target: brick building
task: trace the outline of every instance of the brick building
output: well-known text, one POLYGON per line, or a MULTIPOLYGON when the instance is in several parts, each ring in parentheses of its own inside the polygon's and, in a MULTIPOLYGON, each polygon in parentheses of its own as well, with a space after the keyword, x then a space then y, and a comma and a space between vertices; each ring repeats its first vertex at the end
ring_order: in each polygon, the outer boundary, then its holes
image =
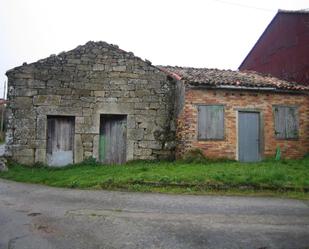
POLYGON ((275 16, 239 67, 239 70, 251 70, 266 74, 270 74, 281 79, 289 81, 294 81, 303 84, 309 85, 309 10, 293 11, 279 10, 275 16))
POLYGON ((257 161, 267 157, 274 156, 278 146, 281 150, 283 157, 290 158, 298 158, 304 156, 309 150, 309 102, 308 93, 309 87, 299 86, 273 77, 265 76, 250 72, 240 72, 228 70, 206 69, 171 67, 161 67, 161 69, 168 73, 177 80, 176 91, 177 139, 176 158, 182 157, 189 149, 200 148, 208 158, 223 158, 236 159, 242 161, 257 161))
POLYGON ((190 149, 201 148, 207 157, 237 159, 241 161, 257 161, 268 156, 274 156, 276 148, 280 147, 283 157, 297 158, 307 154, 309 146, 309 87, 298 85, 274 78, 252 73, 224 70, 153 66, 148 62, 105 42, 89 42, 70 51, 49 57, 31 64, 26 64, 8 71, 8 96, 6 146, 6 154, 21 163, 30 164, 38 162, 54 166, 58 166, 80 162, 88 157, 92 157, 103 163, 123 163, 129 160, 142 159, 158 159, 180 157, 190 149))

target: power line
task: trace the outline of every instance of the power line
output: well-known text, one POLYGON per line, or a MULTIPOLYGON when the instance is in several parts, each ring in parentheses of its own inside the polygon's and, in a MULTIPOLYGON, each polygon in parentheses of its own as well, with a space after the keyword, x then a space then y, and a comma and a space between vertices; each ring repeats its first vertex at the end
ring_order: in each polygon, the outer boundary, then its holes
POLYGON ((224 4, 228 4, 230 5, 237 6, 245 8, 253 9, 261 11, 273 12, 277 10, 264 8, 252 6, 239 3, 226 1, 222 0, 213 0, 211 1, 218 2, 224 4))

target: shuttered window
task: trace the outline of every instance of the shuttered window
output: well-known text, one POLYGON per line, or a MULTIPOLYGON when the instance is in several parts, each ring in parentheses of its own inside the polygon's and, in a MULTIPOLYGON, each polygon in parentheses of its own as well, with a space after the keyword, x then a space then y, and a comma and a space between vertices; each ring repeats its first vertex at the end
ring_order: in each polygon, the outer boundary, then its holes
POLYGON ((275 131, 275 134, 276 138, 281 139, 294 139, 298 138, 298 131, 299 127, 298 122, 298 112, 297 107, 283 106, 274 106, 273 110, 274 110, 275 131))
POLYGON ((224 139, 224 106, 220 105, 199 105, 198 108, 198 139, 201 140, 220 140, 224 139))

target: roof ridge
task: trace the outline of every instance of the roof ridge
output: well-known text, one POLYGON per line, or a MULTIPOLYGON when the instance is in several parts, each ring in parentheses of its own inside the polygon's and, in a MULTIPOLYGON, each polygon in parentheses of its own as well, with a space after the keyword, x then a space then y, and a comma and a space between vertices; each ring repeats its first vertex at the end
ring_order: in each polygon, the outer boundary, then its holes
POLYGON ((6 74, 7 74, 15 70, 17 70, 25 66, 29 66, 37 64, 42 64, 50 62, 48 61, 53 61, 59 63, 63 63, 63 58, 64 60, 66 56, 70 56, 72 53, 82 51, 88 48, 94 48, 101 49, 108 48, 116 50, 120 53, 126 54, 142 61, 148 64, 150 63, 146 60, 144 60, 137 56, 132 52, 123 50, 124 49, 120 49, 118 45, 105 42, 106 41, 91 41, 91 40, 82 45, 79 45, 72 49, 65 51, 63 51, 57 54, 52 54, 42 59, 37 60, 33 62, 29 63, 24 62, 21 66, 17 66, 7 71, 6 74))

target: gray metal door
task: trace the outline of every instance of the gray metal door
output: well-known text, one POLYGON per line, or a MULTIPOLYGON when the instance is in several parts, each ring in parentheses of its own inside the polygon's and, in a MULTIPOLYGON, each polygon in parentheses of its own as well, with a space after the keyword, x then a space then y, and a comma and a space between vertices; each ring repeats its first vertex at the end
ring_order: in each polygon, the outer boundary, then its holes
POLYGON ((259 113, 253 112, 239 112, 238 125, 238 145, 239 161, 246 162, 255 162, 260 160, 260 128, 259 113))
POLYGON ((74 121, 74 117, 69 117, 51 116, 47 118, 47 161, 48 165, 53 166, 62 166, 73 163, 73 155, 74 121))
POLYGON ((99 146, 100 150, 99 154, 101 162, 111 164, 120 164, 126 162, 126 115, 101 115, 100 134, 100 144, 99 146))

